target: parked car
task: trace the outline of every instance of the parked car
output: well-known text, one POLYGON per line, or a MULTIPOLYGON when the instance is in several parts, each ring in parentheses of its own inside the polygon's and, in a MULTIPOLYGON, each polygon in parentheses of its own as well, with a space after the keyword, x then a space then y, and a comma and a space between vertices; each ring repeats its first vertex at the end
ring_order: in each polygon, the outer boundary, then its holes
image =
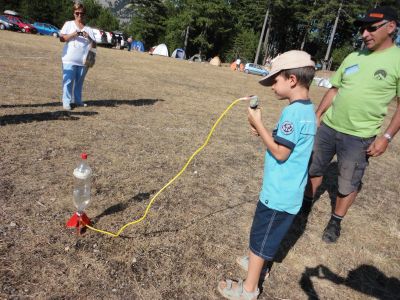
POLYGON ((19 27, 16 25, 10 22, 6 16, 1 15, 0 18, 0 30, 6 30, 19 31, 19 27))
POLYGON ((60 29, 53 25, 46 23, 35 22, 35 23, 31 24, 35 27, 39 34, 46 35, 51 35, 55 37, 59 37, 60 35, 60 29))
POLYGON ((111 34, 103 30, 95 28, 93 28, 94 38, 95 36, 95 42, 99 45, 109 47, 111 47, 111 34))
POLYGON ((25 20, 19 16, 15 15, 7 14, 6 12, 8 11, 5 11, 5 16, 8 20, 10 22, 18 26, 20 31, 26 33, 32 33, 36 34, 37 32, 37 30, 26 20, 25 20))
POLYGON ((256 64, 250 63, 246 63, 245 67, 244 68, 244 72, 248 74, 252 74, 264 76, 268 75, 269 72, 261 66, 256 64))
POLYGON ((122 32, 118 31, 113 31, 115 32, 112 32, 113 39, 112 40, 112 46, 117 48, 118 49, 124 49, 127 45, 127 44, 126 40, 122 32))

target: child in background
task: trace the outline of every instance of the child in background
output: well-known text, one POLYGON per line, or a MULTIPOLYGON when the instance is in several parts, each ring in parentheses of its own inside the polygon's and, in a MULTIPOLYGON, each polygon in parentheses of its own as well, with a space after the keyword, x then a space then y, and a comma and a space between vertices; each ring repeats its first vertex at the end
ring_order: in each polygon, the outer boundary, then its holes
POLYGON ((259 294, 258 283, 265 261, 272 261, 295 216, 299 211, 302 204, 304 189, 307 181, 308 165, 312 150, 314 138, 316 131, 316 119, 313 105, 309 98, 309 87, 313 79, 315 71, 315 64, 308 53, 301 51, 293 50, 280 55, 272 64, 271 72, 259 82, 265 86, 271 86, 279 100, 287 99, 290 104, 283 109, 276 127, 272 134, 263 126, 260 109, 248 109, 248 119, 252 134, 260 137, 266 147, 263 183, 250 234, 248 269, 246 281, 233 282, 231 280, 221 281, 218 285, 218 290, 226 299, 257 299, 259 294))

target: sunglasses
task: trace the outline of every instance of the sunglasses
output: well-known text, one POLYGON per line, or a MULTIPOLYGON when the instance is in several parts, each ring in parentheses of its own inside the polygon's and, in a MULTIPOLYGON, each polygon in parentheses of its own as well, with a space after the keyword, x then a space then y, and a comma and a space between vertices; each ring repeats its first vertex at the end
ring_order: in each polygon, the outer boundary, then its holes
POLYGON ((374 32, 388 23, 390 22, 387 21, 383 23, 376 26, 371 25, 365 26, 360 27, 360 34, 363 34, 366 29, 369 32, 374 32))
POLYGON ((81 15, 79 16, 83 16, 86 14, 83 12, 77 12, 73 13, 77 16, 81 15))

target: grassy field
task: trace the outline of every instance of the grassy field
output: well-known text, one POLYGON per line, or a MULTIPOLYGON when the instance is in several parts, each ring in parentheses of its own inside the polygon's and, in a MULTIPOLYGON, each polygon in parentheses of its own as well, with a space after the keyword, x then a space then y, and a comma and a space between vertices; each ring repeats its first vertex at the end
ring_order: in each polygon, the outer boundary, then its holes
MULTIPOLYGON (((126 228, 121 237, 113 238, 89 230, 82 236, 77 236, 64 225, 74 211, 72 200, 73 170, 82 151, 87 151, 94 174, 92 184, 92 201, 86 212, 99 228, 115 232, 126 223, 141 217, 152 196, 177 174, 190 156, 204 141, 213 124, 228 105, 237 98, 251 94, 259 95, 266 125, 272 129, 285 102, 276 100, 271 90, 258 85, 259 77, 231 71, 228 67, 217 67, 139 53, 100 48, 95 67, 88 72, 84 88, 84 98, 88 106, 67 112, 61 106, 61 44, 55 38, 0 31, 0 274, 1 280, 0 299, 221 299, 216 289, 218 281, 227 278, 242 278, 246 275, 235 264, 235 256, 246 254, 249 231, 261 183, 264 149, 259 139, 250 135, 246 115, 247 103, 241 103, 232 108, 217 128, 208 145, 192 162, 184 173, 156 199, 147 218, 142 223, 126 228)), ((329 168, 321 195, 306 222, 296 222, 273 266, 270 278, 265 281, 260 299, 398 299, 400 292, 400 221, 399 199, 400 139, 396 138, 383 156, 371 160, 364 181, 364 188, 343 222, 343 233, 337 245, 327 245, 320 240, 331 210, 331 199, 335 189, 337 172, 335 162, 329 168)), ((313 86, 311 90, 312 99, 317 105, 326 89, 313 86)), ((394 110, 394 105, 389 108, 389 116, 394 110)))

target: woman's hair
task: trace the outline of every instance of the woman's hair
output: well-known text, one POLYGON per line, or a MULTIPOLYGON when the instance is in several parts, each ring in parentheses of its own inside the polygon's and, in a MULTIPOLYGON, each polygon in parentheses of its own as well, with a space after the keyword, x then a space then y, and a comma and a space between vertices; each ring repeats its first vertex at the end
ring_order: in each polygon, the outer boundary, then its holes
POLYGON ((75 11, 80 9, 81 10, 84 12, 85 12, 85 8, 83 4, 78 2, 76 2, 75 4, 74 2, 73 8, 73 12, 75 12, 75 11))
POLYGON ((285 70, 281 71, 282 76, 283 76, 287 79, 289 79, 290 75, 295 75, 297 78, 299 84, 304 87, 309 88, 311 84, 314 77, 315 72, 315 68, 311 66, 307 66, 309 67, 304 67, 292 69, 285 70))

